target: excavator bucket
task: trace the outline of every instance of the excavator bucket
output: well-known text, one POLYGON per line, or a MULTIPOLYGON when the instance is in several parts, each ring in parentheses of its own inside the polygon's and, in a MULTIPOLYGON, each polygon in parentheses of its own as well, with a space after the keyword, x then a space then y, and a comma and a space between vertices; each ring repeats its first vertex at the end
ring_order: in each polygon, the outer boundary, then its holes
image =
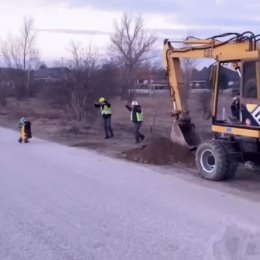
POLYGON ((184 124, 180 124, 178 121, 174 120, 171 133, 171 140, 172 142, 186 147, 191 150, 193 150, 197 148, 197 147, 200 143, 200 138, 196 132, 195 133, 195 128, 194 124, 190 123, 184 124))

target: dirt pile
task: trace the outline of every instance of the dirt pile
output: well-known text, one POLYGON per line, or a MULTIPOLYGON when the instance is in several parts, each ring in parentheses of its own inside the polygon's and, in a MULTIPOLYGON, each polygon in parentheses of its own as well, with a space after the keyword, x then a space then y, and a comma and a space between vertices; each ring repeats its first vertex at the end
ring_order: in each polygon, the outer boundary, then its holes
POLYGON ((194 152, 191 152, 188 148, 181 146, 177 144, 173 144, 168 138, 159 137, 161 138, 155 138, 146 144, 140 147, 136 148, 123 152, 123 156, 129 160, 145 163, 157 165, 163 165, 180 164, 185 166, 191 168, 195 167, 195 157, 194 152))

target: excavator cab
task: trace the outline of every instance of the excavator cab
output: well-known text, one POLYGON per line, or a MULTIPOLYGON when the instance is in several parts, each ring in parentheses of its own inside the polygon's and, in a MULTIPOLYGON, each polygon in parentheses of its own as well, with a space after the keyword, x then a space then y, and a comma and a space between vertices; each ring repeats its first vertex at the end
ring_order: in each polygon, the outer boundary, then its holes
MULTIPOLYGON (((214 71, 215 78, 214 81, 214 87, 213 89, 214 93, 213 98, 214 96, 212 115, 212 128, 213 132, 224 134, 234 133, 240 136, 250 137, 248 136, 252 135, 254 137, 259 138, 260 122, 260 60, 256 59, 256 60, 244 60, 239 61, 240 66, 235 66, 239 76, 240 88, 237 94, 238 103, 239 105, 237 109, 238 111, 233 114, 234 120, 229 120, 221 119, 221 109, 223 108, 223 104, 220 104, 220 98, 221 88, 223 84, 223 80, 224 76, 223 70, 224 66, 222 62, 219 63, 215 66, 214 71), (250 130, 250 135, 248 131, 248 130, 250 130), (253 131, 256 130, 253 135, 253 131), (223 128, 222 126, 227 127, 223 128)), ((232 61, 228 64, 237 64, 238 61, 232 61)))
MULTIPOLYGON (((242 34, 237 33, 235 34, 231 33, 215 36, 205 39, 199 39, 194 37, 190 37, 184 41, 184 47, 175 47, 171 44, 175 41, 164 40, 164 66, 167 73, 170 87, 173 105, 173 125, 171 135, 171 140, 192 150, 196 150, 196 163, 199 173, 203 178, 216 181, 233 178, 239 165, 250 163, 253 167, 259 163, 260 153, 260 48, 258 45, 258 37, 249 31, 242 34), (212 106, 211 113, 212 122, 211 127, 213 135, 212 139, 203 141, 197 132, 190 113, 187 99, 184 94, 185 92, 185 87, 181 65, 181 60, 185 58, 208 59, 216 60, 211 75, 212 106), (233 114, 233 121, 222 115, 226 104, 221 102, 221 98, 226 96, 226 92, 222 90, 227 88, 227 80, 225 76, 225 67, 229 64, 237 74, 239 79, 239 90, 236 97, 237 101, 236 113, 233 114)), ((229 112, 232 111, 231 103, 226 105, 230 108, 229 112)))
POLYGON ((242 68, 241 101, 241 124, 254 128, 255 127, 260 127, 260 60, 250 60, 242 62, 242 68))

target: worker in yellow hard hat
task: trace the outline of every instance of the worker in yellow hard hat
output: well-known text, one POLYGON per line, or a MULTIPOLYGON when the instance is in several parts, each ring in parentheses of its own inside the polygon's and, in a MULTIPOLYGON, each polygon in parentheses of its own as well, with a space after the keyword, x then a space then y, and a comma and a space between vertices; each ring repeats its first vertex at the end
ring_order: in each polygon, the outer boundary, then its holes
POLYGON ((104 123, 105 139, 111 138, 114 136, 113 131, 111 125, 111 120, 112 114, 111 105, 104 97, 100 97, 98 102, 94 103, 95 107, 100 108, 101 113, 104 123))

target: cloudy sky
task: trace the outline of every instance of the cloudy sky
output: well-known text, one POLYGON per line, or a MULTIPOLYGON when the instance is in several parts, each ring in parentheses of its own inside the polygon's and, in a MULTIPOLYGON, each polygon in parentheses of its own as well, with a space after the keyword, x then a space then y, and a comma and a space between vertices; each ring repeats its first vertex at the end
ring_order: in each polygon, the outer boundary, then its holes
MULTIPOLYGON (((226 32, 242 32, 248 30, 260 33, 260 0, 254 0, 161 0, 69 0, 0 0, 0 39, 4 39, 9 34, 16 35, 19 31, 24 17, 33 17, 35 30, 37 31, 37 46, 40 50, 42 60, 59 60, 63 57, 66 58, 69 54, 67 50, 71 41, 82 42, 82 45, 87 45, 91 42, 92 46, 100 51, 104 51, 109 42, 109 36, 113 29, 113 24, 115 20, 120 18, 122 12, 127 12, 133 14, 140 14, 144 17, 147 29, 154 33, 160 39, 168 38, 173 39, 180 39, 188 35, 201 36, 210 36, 217 33, 226 32)), ((161 43, 158 43, 159 48, 161 43)))

